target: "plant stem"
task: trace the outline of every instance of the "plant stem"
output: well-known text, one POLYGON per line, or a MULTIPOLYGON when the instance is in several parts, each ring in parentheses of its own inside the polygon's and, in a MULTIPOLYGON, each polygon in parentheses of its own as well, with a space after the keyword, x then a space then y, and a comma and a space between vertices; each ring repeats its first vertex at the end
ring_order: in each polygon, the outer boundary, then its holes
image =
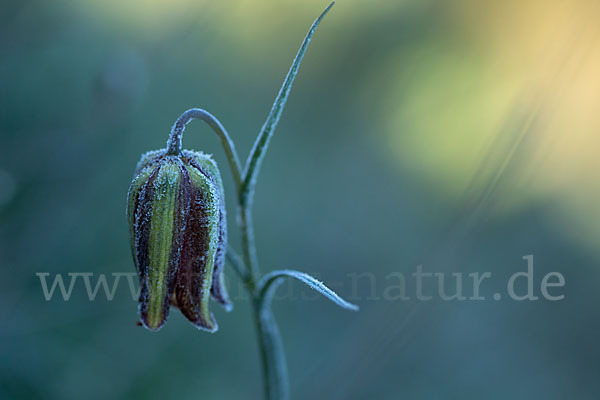
POLYGON ((251 211, 249 207, 240 204, 239 209, 240 216, 239 220, 242 238, 243 256, 248 272, 245 281, 245 286, 252 300, 253 315, 257 334, 257 339, 261 361, 265 400, 289 400, 289 392, 288 377, 283 347, 278 328, 270 307, 270 300, 263 297, 260 289, 257 285, 259 274, 255 245, 251 211))
POLYGON ((245 285, 253 301, 253 311, 262 366, 265 400, 285 400, 289 399, 288 375, 282 342, 277 325, 271 310, 271 295, 265 295, 258 284, 260 277, 255 245, 251 210, 257 177, 261 164, 276 126, 280 118, 302 60, 314 33, 321 21, 335 3, 331 3, 313 23, 304 40, 296 56, 264 124, 248 157, 245 168, 240 177, 238 188, 239 223, 242 237, 243 257, 247 270, 245 285))
POLYGON ((276 322, 269 306, 265 307, 261 299, 256 298, 253 302, 253 308, 262 365, 265 400, 285 400, 289 399, 289 391, 288 376, 284 351, 282 342, 276 322))
POLYGON ((255 245, 251 210, 249 205, 245 205, 240 202, 239 207, 239 221, 241 233, 241 239, 243 251, 243 258, 247 268, 247 275, 246 284, 253 297, 255 296, 256 283, 260 277, 255 245))

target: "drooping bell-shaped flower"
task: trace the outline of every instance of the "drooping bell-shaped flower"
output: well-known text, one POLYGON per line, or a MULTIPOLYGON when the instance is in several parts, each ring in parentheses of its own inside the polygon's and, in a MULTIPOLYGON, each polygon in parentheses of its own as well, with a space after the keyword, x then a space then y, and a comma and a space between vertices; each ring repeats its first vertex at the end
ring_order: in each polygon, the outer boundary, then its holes
POLYGON ((198 328, 213 332, 217 330, 217 324, 209 310, 210 295, 229 310, 231 306, 224 286, 223 275, 227 236, 223 187, 219 171, 213 159, 207 154, 181 149, 181 131, 178 136, 171 135, 166 149, 148 152, 141 157, 129 190, 127 211, 131 235, 131 247, 140 282, 139 313, 142 324, 150 330, 159 330, 165 322, 171 305, 178 307, 183 315, 198 328))

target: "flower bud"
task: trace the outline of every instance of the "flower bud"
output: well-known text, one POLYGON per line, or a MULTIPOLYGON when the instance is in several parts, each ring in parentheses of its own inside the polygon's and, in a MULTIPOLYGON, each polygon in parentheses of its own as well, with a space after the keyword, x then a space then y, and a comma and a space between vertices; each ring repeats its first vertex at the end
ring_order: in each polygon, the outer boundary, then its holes
POLYGON ((223 188, 218 168, 210 156, 202 153, 185 150, 174 152, 164 149, 145 153, 139 162, 129 190, 127 211, 130 228, 132 251, 140 282, 139 313, 142 324, 150 330, 159 330, 166 320, 171 305, 176 306, 189 321, 199 328, 212 332, 217 331, 217 325, 209 309, 210 294, 227 309, 231 308, 223 282, 223 274, 227 237, 223 188))

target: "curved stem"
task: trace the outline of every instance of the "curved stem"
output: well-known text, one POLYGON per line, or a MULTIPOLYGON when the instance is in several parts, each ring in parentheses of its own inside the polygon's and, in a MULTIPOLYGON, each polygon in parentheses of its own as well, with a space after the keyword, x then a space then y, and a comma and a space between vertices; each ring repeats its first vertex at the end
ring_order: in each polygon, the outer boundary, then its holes
POLYGON ((218 119, 208 112, 202 109, 197 108, 193 108, 186 111, 177 119, 172 128, 167 143, 167 154, 177 155, 181 152, 182 146, 182 135, 187 124, 194 119, 198 119, 207 123, 219 137, 227 157, 233 176, 237 190, 240 191, 242 181, 241 178, 241 165, 233 142, 225 129, 218 119))

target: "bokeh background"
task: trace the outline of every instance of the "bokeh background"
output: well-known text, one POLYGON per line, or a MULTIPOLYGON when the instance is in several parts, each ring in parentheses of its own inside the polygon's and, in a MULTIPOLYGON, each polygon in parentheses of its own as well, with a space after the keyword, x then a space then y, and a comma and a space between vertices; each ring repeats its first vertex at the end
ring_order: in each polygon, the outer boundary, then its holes
MULTIPOLYGON (((294 399, 596 399, 600 397, 599 303, 600 167, 600 4, 594 0, 462 1, 339 1, 319 29, 308 52, 263 167, 255 203, 256 237, 263 271, 290 266, 312 272, 362 308, 359 313, 346 312, 297 285, 284 285, 274 306, 284 337, 294 399), (384 296, 395 272, 409 276, 420 263, 426 272, 492 272, 493 277, 481 287, 487 301, 392 301, 384 296), (536 295, 543 275, 553 270, 564 274, 563 301, 493 301, 490 294, 504 291, 509 276, 526 268, 523 256, 534 254, 536 295)), ((1 1, 0 25, 0 399, 252 399, 261 397, 260 369, 250 311, 234 273, 226 272, 236 308, 231 314, 212 306, 221 329, 214 335, 199 333, 175 310, 164 329, 154 335, 136 326, 136 305, 122 281, 112 302, 102 296, 90 303, 81 280, 74 288, 71 299, 45 301, 37 273, 91 272, 95 273, 132 272, 124 199, 140 153, 164 146, 172 121, 188 107, 203 107, 219 117, 235 140, 242 157, 247 154, 309 25, 327 3, 315 0, 149 1, 1 1)), ((230 206, 232 181, 216 136, 198 121, 187 129, 183 145, 215 154, 222 168, 230 206)), ((233 208, 229 207, 231 244, 239 249, 233 208)), ((435 295, 437 286, 428 285, 424 292, 435 295)), ((414 294, 414 283, 407 282, 407 294, 414 294)))

